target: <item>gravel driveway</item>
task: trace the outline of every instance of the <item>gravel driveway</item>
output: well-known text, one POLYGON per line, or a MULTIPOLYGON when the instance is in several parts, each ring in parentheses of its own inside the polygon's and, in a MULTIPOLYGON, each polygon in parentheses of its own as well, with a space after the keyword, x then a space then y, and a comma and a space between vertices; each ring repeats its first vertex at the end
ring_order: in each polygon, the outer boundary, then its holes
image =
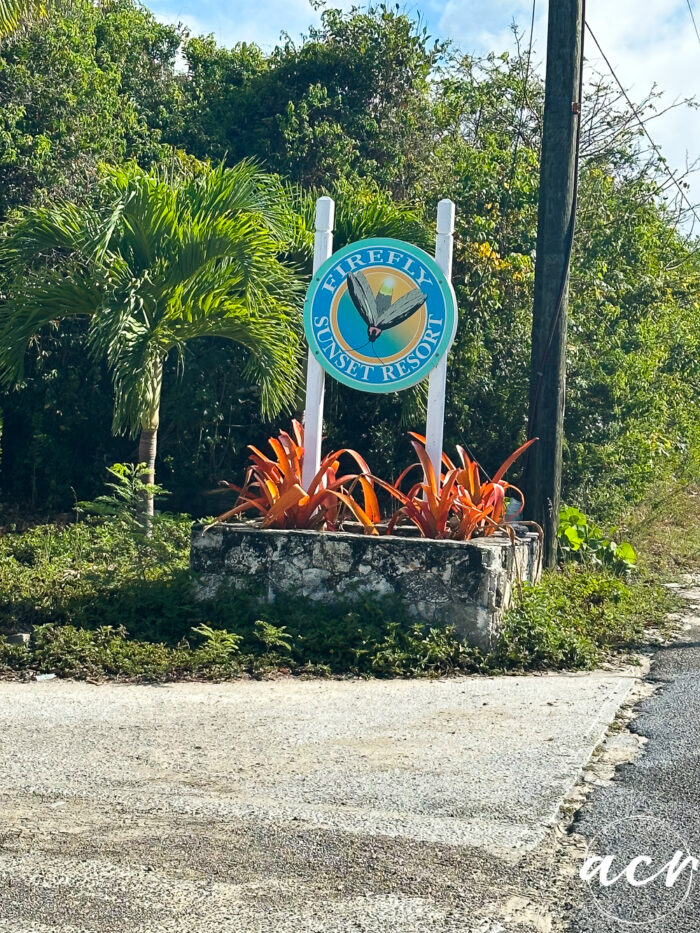
POLYGON ((633 672, 419 681, 349 681, 293 680, 156 686, 100 685, 54 681, 30 684, 0 683, 0 930, 15 933, 160 933, 356 931, 455 931, 548 930, 540 893, 549 885, 543 843, 563 799, 633 685, 633 672))

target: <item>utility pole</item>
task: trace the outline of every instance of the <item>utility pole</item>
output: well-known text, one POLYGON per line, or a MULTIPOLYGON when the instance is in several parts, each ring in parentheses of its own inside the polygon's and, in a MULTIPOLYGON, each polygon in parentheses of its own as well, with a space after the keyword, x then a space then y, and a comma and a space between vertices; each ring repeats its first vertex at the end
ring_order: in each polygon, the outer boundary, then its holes
POLYGON ((584 0, 549 0, 546 76, 534 292, 528 437, 540 437, 529 450, 525 482, 526 515, 543 527, 545 533, 543 563, 546 569, 555 565, 557 554, 557 528, 561 497, 562 451, 565 398, 569 267, 575 222, 583 40, 584 0))

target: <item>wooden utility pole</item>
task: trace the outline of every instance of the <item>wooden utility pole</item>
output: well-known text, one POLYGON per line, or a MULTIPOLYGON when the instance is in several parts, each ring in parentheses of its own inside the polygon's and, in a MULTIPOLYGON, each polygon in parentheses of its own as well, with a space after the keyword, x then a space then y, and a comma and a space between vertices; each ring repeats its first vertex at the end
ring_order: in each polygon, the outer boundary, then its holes
POLYGON ((541 164, 534 294, 530 391, 529 437, 539 437, 539 442, 530 447, 525 481, 526 515, 543 527, 545 534, 543 562, 548 569, 555 564, 557 555, 557 527, 561 496, 562 451, 565 396, 569 265, 575 225, 577 157, 580 111, 584 0, 549 0, 545 99, 541 164))

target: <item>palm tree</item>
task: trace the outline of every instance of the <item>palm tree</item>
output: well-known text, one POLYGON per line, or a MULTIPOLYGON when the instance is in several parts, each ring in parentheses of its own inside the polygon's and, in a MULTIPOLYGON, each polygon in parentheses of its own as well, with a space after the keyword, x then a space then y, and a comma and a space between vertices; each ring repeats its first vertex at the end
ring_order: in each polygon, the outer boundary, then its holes
POLYGON ((0 39, 14 32, 22 22, 34 16, 43 15, 46 5, 39 0, 0 0, 0 39))
MULTIPOLYGON (((260 386, 262 413, 269 416, 292 404, 298 385, 298 280, 292 268, 279 258, 293 234, 294 222, 285 193, 275 178, 244 162, 234 167, 210 169, 198 163, 186 170, 146 172, 134 165, 106 169, 98 194, 98 208, 66 202, 27 209, 9 222, 0 243, 0 271, 9 283, 5 303, 0 309, 0 381, 15 385, 22 377, 26 349, 33 338, 50 323, 66 317, 89 316, 88 342, 93 354, 106 359, 115 387, 114 431, 140 435, 138 461, 148 465, 147 482, 153 484, 164 361, 172 351, 182 353, 187 342, 201 336, 227 337, 246 347, 250 354, 244 375, 260 386)), ((153 515, 153 498, 148 496, 147 513, 153 515)))

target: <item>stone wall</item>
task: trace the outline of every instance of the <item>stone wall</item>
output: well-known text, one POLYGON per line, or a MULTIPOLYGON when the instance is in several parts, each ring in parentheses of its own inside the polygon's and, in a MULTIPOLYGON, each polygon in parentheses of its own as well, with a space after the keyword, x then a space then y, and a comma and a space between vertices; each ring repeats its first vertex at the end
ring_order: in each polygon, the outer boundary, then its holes
POLYGON ((435 626, 454 625, 459 634, 484 651, 494 645, 516 580, 535 582, 539 577, 541 555, 538 535, 528 532, 513 544, 505 534, 467 542, 429 540, 416 538, 305 531, 265 530, 241 523, 216 525, 203 534, 201 526, 193 527, 190 563, 200 582, 200 598, 213 597, 224 582, 238 589, 256 588, 266 601, 297 595, 326 603, 351 601, 353 596, 379 596, 394 594, 417 619, 435 626))

